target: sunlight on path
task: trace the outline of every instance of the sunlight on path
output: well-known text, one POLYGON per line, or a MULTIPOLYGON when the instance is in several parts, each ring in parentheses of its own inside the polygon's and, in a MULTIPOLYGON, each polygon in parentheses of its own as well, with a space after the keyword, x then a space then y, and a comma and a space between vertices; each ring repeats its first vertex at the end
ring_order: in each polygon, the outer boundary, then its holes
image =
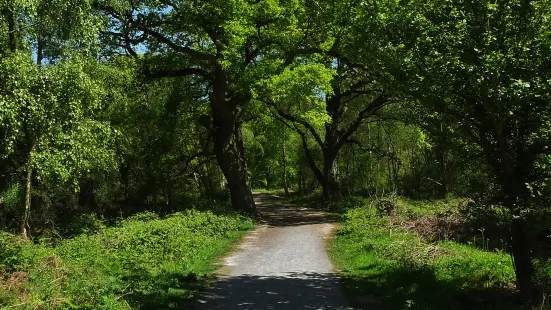
POLYGON ((340 287, 337 275, 333 273, 333 269, 325 249, 326 238, 329 238, 335 224, 321 212, 291 205, 280 205, 264 202, 266 196, 259 196, 257 202, 266 222, 245 237, 235 253, 224 259, 224 266, 220 273, 222 274, 218 283, 199 300, 198 309, 346 309, 351 309, 340 287))

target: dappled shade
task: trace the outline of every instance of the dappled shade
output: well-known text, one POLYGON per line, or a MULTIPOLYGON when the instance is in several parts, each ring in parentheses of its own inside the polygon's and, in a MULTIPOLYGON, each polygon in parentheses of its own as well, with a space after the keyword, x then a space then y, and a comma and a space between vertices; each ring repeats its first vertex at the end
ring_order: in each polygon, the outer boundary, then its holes
POLYGON ((261 276, 247 275, 222 278, 213 290, 207 295, 200 299, 198 309, 336 309, 352 309, 342 305, 342 296, 337 288, 340 284, 338 278, 333 274, 307 273, 290 273, 283 276, 261 276))
POLYGON ((257 202, 257 206, 260 213, 262 223, 266 224, 272 227, 294 226, 333 223, 338 220, 321 211, 305 207, 301 205, 287 204, 278 204, 268 203, 268 200, 273 199, 281 199, 281 197, 274 195, 262 195, 257 193, 254 195, 257 202))

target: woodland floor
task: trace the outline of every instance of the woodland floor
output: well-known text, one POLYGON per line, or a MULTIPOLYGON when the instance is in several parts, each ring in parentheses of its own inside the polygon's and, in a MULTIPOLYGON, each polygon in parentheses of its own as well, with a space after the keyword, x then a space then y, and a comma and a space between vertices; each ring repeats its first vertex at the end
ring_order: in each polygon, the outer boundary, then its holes
POLYGON ((351 309, 341 288, 338 276, 334 271, 326 250, 326 244, 336 226, 336 221, 321 212, 296 205, 279 203, 277 195, 255 194, 256 200, 264 221, 252 232, 246 235, 235 251, 223 260, 218 282, 198 300, 197 309, 347 309, 351 309))

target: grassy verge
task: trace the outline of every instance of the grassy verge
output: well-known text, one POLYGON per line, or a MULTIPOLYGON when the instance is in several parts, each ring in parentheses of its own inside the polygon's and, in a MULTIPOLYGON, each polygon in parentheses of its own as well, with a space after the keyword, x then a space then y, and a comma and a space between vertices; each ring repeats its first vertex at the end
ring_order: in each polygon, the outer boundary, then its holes
POLYGON ((233 242, 253 226, 249 219, 236 215, 216 215, 210 212, 188 211, 161 218, 152 213, 140 214, 120 222, 116 227, 102 227, 100 231, 90 235, 84 234, 61 242, 55 247, 44 244, 18 244, 11 235, 0 234, 0 303, 0 308, 43 309, 159 309, 180 308, 188 304, 213 280, 216 267, 214 263, 219 256, 227 251, 233 242))
MULTIPOLYGON (((343 216, 343 226, 330 245, 330 254, 341 273, 345 290, 355 305, 367 309, 375 308, 380 309, 519 309, 514 300, 514 272, 509 254, 499 250, 485 250, 449 240, 428 240, 403 225, 404 214, 415 214, 415 218, 428 209, 406 203, 402 203, 402 210, 392 211, 401 213, 390 216, 383 215, 375 203, 364 201, 364 206, 347 211, 343 216)), ((435 203, 433 208, 428 208, 429 213, 438 213, 446 210, 445 203, 435 203)))

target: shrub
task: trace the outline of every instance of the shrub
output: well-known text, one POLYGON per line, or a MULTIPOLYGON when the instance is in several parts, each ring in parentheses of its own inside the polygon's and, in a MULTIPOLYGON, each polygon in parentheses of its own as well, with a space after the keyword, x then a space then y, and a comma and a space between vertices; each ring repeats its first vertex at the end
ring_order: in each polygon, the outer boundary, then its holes
POLYGON ((253 228, 250 219, 234 214, 224 215, 216 215, 211 212, 188 211, 161 218, 152 213, 138 214, 120 222, 114 227, 106 227, 102 224, 95 226, 102 227, 96 234, 82 234, 62 242, 54 248, 43 245, 26 245, 14 248, 9 256, 25 261, 28 266, 29 281, 25 289, 25 300, 32 300, 32 307, 55 309, 75 308, 82 309, 128 309, 132 306, 150 309, 177 307, 197 294, 197 292, 209 279, 208 275, 214 271, 213 262, 216 256, 224 252, 230 243, 238 238, 242 231, 253 228))
POLYGON ((99 232, 106 228, 105 223, 94 214, 81 214, 76 216, 71 219, 70 223, 64 226, 62 232, 64 236, 69 237, 76 236, 82 234, 94 234, 99 232))
POLYGON ((4 232, 0 231, 0 271, 12 271, 16 269, 21 266, 21 251, 22 247, 17 237, 9 233, 4 232))
POLYGON ((15 219, 19 218, 19 215, 22 209, 21 207, 21 203, 23 200, 24 192, 24 188, 20 183, 15 183, 5 191, 0 193, 0 227, 16 227, 18 223, 15 219))

